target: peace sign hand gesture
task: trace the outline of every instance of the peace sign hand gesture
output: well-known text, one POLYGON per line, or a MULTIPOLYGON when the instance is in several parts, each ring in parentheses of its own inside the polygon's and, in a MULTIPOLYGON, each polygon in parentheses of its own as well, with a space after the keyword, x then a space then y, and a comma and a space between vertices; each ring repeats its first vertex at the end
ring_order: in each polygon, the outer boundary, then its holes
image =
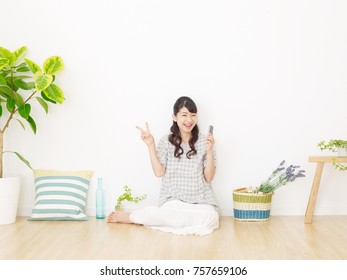
POLYGON ((137 129, 141 131, 141 138, 147 146, 149 146, 154 143, 154 139, 151 133, 150 134, 148 123, 146 122, 145 124, 146 128, 144 129, 140 128, 142 127, 136 126, 137 129))

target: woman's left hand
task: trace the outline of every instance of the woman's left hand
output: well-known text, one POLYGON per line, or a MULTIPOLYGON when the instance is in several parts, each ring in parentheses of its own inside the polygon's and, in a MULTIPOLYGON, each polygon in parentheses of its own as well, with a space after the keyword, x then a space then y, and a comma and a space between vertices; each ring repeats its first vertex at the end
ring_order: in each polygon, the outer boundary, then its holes
POLYGON ((206 152, 207 152, 211 151, 211 153, 213 149, 212 149, 215 142, 213 135, 210 133, 209 133, 206 138, 206 152))

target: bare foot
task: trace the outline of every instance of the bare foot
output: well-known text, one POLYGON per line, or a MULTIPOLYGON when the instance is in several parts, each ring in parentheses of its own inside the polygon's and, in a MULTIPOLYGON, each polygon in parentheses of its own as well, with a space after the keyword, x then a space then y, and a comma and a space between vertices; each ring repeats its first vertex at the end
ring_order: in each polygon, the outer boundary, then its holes
POLYGON ((108 216, 108 223, 133 223, 129 218, 130 213, 123 212, 121 211, 112 211, 108 216))

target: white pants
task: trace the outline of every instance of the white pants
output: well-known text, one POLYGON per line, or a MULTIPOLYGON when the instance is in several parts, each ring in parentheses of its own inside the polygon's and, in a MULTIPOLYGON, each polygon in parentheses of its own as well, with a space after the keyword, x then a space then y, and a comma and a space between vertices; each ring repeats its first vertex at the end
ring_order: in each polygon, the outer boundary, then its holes
POLYGON ((138 210, 133 211, 128 218, 134 223, 141 224, 149 228, 177 234, 186 234, 205 235, 212 232, 219 227, 219 214, 212 205, 202 204, 191 204, 176 200, 164 203, 161 207, 148 207, 138 210))

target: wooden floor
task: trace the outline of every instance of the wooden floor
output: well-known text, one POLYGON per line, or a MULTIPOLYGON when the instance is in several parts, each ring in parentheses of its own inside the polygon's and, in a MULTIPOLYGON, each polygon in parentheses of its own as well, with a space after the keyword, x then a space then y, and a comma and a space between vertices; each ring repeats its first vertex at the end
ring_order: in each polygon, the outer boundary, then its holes
POLYGON ((27 221, 25 217, 18 217, 15 224, 0 226, 0 259, 7 260, 104 260, 111 259, 134 260, 222 260, 232 259, 243 260, 314 260, 318 259, 329 260, 347 260, 347 216, 315 216, 312 224, 304 224, 304 216, 272 216, 268 222, 239 222, 230 217, 221 217, 220 228, 210 235, 204 236, 181 236, 149 229, 139 225, 107 224, 105 220, 96 220, 93 216, 86 222, 52 221, 27 221))

